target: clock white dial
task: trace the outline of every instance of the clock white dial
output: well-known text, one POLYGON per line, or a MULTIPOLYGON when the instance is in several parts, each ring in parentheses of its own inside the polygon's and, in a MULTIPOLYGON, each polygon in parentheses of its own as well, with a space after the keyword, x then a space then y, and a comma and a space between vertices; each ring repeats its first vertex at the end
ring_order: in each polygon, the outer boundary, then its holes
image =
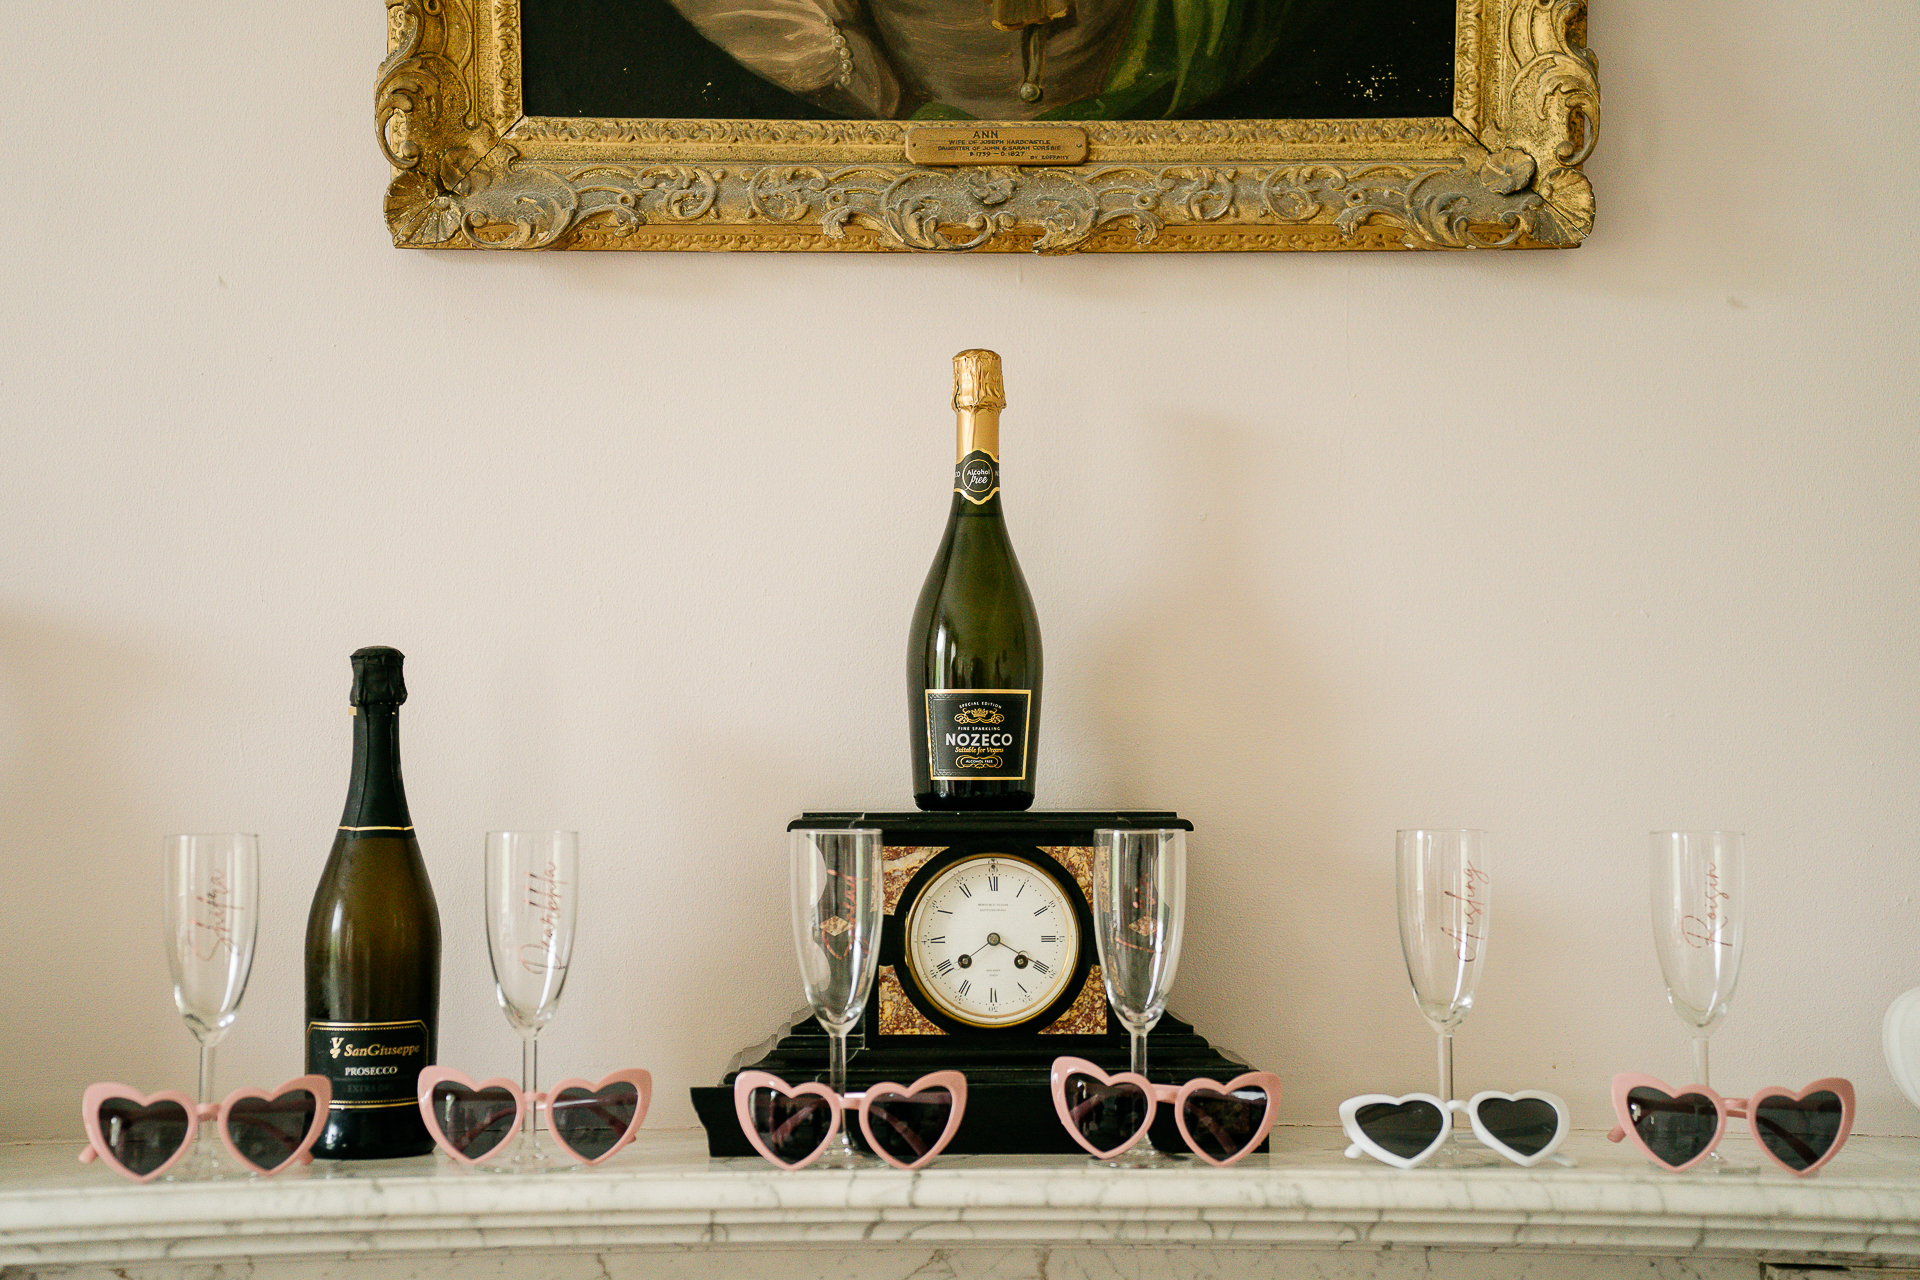
POLYGON ((943 1012, 957 1020, 980 1027, 1010 1026, 1032 1018, 1061 996, 1076 967, 1080 943, 1079 924, 1066 890, 1054 876, 1027 859, 1006 855, 984 854, 960 860, 939 873, 911 904, 906 927, 906 963, 924 994, 943 1012))

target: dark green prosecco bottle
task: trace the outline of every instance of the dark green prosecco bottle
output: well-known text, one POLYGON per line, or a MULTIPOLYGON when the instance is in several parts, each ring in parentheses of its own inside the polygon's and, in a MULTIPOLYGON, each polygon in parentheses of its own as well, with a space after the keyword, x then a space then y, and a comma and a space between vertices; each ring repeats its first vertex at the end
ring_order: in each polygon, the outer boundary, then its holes
POLYGON ((441 941, 436 903, 412 824, 401 778, 397 717, 406 696, 399 650, 364 648, 352 654, 353 763, 345 812, 312 902, 306 936, 306 1070, 329 1078, 333 1092, 327 1123, 311 1154, 333 1159, 378 1159, 425 1154, 434 1147, 417 1105, 417 1074, 436 1059, 441 941))
POLYGON ((1042 644, 1037 614, 1006 529, 999 489, 999 415, 1006 402, 998 354, 970 349, 954 357, 958 438, 953 501, 946 530, 915 607, 909 639, 907 673, 914 799, 922 810, 1025 810, 1034 802, 1042 687, 1042 644))

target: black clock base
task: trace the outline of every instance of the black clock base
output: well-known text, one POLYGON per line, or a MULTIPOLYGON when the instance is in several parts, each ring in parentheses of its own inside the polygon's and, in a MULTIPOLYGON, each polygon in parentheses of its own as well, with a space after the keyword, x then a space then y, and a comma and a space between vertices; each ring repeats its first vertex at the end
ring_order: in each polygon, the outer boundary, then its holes
MULTIPOLYGON (((849 1089, 856 1091, 884 1080, 906 1085, 932 1070, 963 1069, 968 1081, 967 1111, 948 1151, 955 1154, 1086 1154, 1064 1130, 1053 1105, 1048 1078, 1054 1056, 1080 1056, 1113 1073, 1128 1066, 1128 1043, 1125 1035, 1049 1036, 1039 1052, 1030 1047, 975 1041, 959 1045, 950 1037, 920 1037, 917 1044, 901 1045, 902 1037, 885 1037, 886 1045, 863 1044, 856 1033, 849 1056, 849 1089)), ((731 1084, 740 1069, 768 1071, 791 1084, 826 1079, 828 1038, 808 1012, 800 1011, 790 1027, 755 1061, 747 1060, 765 1046, 743 1051, 719 1086, 691 1088, 692 1102, 707 1134, 710 1156, 751 1156, 757 1154, 739 1130, 731 1084)), ((1224 1082, 1250 1068, 1218 1051, 1188 1023, 1168 1014, 1148 1036, 1149 1077, 1158 1082, 1182 1083, 1199 1076, 1224 1082)), ((1149 1138, 1157 1148, 1174 1154, 1187 1152, 1169 1107, 1160 1107, 1149 1138)), ((864 1146, 855 1122, 854 1141, 864 1146)))

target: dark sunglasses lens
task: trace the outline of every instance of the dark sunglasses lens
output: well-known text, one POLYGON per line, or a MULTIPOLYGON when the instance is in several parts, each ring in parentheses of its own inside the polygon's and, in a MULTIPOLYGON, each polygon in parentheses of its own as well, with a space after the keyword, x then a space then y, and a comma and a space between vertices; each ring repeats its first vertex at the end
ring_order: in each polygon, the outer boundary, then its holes
POLYGON ((1553 1141, 1559 1129, 1559 1114, 1551 1104, 1539 1099, 1512 1099, 1488 1098, 1480 1104, 1477 1114, 1482 1126, 1500 1143, 1520 1155, 1530 1157, 1547 1148, 1553 1141))
POLYGON ((1251 1143, 1269 1107, 1269 1097, 1264 1089, 1248 1086, 1226 1093, 1210 1089, 1199 1089, 1188 1095, 1185 1104, 1186 1129, 1202 1153, 1214 1159, 1225 1160, 1243 1153, 1251 1143))
POLYGON ((1361 1132, 1382 1149, 1396 1156, 1409 1159, 1427 1151, 1442 1134, 1444 1118, 1439 1108, 1425 1101, 1414 1100, 1400 1103, 1375 1103, 1359 1108, 1353 1117, 1361 1132))
POLYGON ((805 1160, 826 1144, 831 1127, 833 1108, 826 1099, 812 1093, 790 1096, 767 1086, 749 1091, 748 1112, 754 1132, 780 1162, 792 1164, 805 1160))
POLYGON ((1131 1083, 1106 1083, 1087 1075, 1074 1073, 1068 1075, 1064 1085, 1064 1096, 1073 1126, 1092 1147, 1102 1151, 1112 1151, 1133 1138, 1146 1122, 1147 1097, 1139 1087, 1131 1083))
POLYGON ((318 1107, 316 1095, 300 1088, 271 1099, 245 1098, 236 1101, 227 1113, 227 1134, 243 1160, 259 1170, 272 1170, 285 1163, 296 1151, 312 1126, 318 1107))
POLYGON ((1831 1150, 1839 1133, 1843 1116, 1842 1100, 1833 1092, 1821 1091, 1800 1100, 1777 1096, 1766 1098, 1755 1110, 1755 1128, 1762 1142, 1779 1159, 1793 1169, 1803 1170, 1817 1162, 1831 1150))
POLYGON ((1709 1149, 1715 1140, 1720 1126, 1719 1114, 1711 1099, 1701 1094, 1685 1094, 1675 1097, 1649 1087, 1635 1087, 1627 1093, 1627 1110, 1636 1134, 1659 1162, 1675 1168, 1685 1165, 1709 1149))
POLYGON ((591 1160, 606 1154, 628 1133, 639 1107, 639 1092, 632 1084, 623 1081, 612 1083, 597 1091, 578 1088, 562 1089, 551 1105, 550 1123, 556 1138, 582 1157, 591 1160))
POLYGON ((468 1159, 478 1159, 492 1151, 512 1135, 516 1116, 515 1098, 506 1090, 496 1087, 475 1091, 453 1083, 440 1083, 432 1091, 433 1114, 439 1133, 451 1148, 468 1159))
POLYGON ((119 1163, 133 1173, 144 1176, 161 1167, 180 1150, 187 1137, 187 1112, 177 1103, 166 1101, 145 1105, 123 1098, 111 1098, 101 1104, 98 1113, 99 1129, 108 1150, 119 1163))
POLYGON ((891 1093, 873 1096, 868 1105, 867 1124, 870 1138, 882 1153, 904 1164, 912 1164, 931 1152, 944 1135, 953 1110, 953 1095, 948 1089, 935 1087, 912 1094, 891 1093))

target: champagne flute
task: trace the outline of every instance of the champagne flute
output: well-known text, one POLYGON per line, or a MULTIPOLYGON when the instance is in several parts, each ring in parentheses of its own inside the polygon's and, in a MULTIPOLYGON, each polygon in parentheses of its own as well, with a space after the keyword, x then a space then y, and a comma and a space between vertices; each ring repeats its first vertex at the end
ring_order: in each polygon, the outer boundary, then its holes
MULTIPOLYGON (((1744 945, 1744 857, 1742 833, 1725 831, 1663 831, 1650 834, 1650 896, 1653 936, 1671 1006, 1691 1032, 1696 1084, 1709 1085, 1708 1039, 1727 1012, 1736 986, 1744 945)), ((1726 1168, 1717 1152, 1699 1168, 1716 1171, 1726 1168)))
MULTIPOLYGON (((1129 1033, 1130 1071, 1148 1079, 1147 1036, 1164 1012, 1178 964, 1183 931, 1186 878, 1185 830, 1177 829, 1104 829, 1097 831, 1093 878, 1095 936, 1107 998, 1129 1033)), ((1145 1139, 1106 1163, 1116 1167, 1151 1167, 1176 1163, 1145 1139)))
MULTIPOLYGON (((794 829, 789 835, 790 899, 796 952, 809 1005, 829 1038, 829 1088, 838 1095, 847 1093, 847 1037, 862 1014, 877 968, 883 884, 881 874, 882 833, 878 828, 851 829, 794 829)), ((849 1125, 840 1126, 835 1146, 821 1155, 812 1167, 846 1169, 880 1165, 878 1160, 853 1147, 849 1125)))
MULTIPOLYGON (((258 837, 249 833, 170 835, 163 840, 163 881, 168 954, 176 1008, 200 1046, 197 1100, 203 1108, 213 1102, 213 1052, 234 1021, 249 978, 257 932, 258 876, 258 837)), ((202 1125, 196 1150, 169 1177, 198 1180, 224 1176, 227 1168, 213 1151, 213 1125, 202 1125)))
MULTIPOLYGON (((578 901, 578 836, 572 831, 502 831, 485 835, 487 937, 498 1002, 510 1023, 522 1038, 522 1091, 530 1096, 537 1092, 537 1036, 555 1014, 569 968, 578 901)), ((525 1107, 520 1145, 510 1158, 485 1167, 505 1172, 532 1172, 575 1167, 571 1161, 557 1161, 539 1145, 538 1106, 525 1107)))
MULTIPOLYGON (((1417 1005, 1437 1034, 1438 1097, 1445 1103, 1454 1101, 1453 1033, 1471 1010, 1485 954, 1491 902, 1487 832, 1462 829, 1410 829, 1396 833, 1396 868, 1398 917, 1402 950, 1417 1005)), ((1445 1121, 1453 1134, 1448 1146, 1435 1154, 1433 1163, 1455 1166, 1498 1163, 1497 1155, 1469 1143, 1449 1110, 1445 1121)))

